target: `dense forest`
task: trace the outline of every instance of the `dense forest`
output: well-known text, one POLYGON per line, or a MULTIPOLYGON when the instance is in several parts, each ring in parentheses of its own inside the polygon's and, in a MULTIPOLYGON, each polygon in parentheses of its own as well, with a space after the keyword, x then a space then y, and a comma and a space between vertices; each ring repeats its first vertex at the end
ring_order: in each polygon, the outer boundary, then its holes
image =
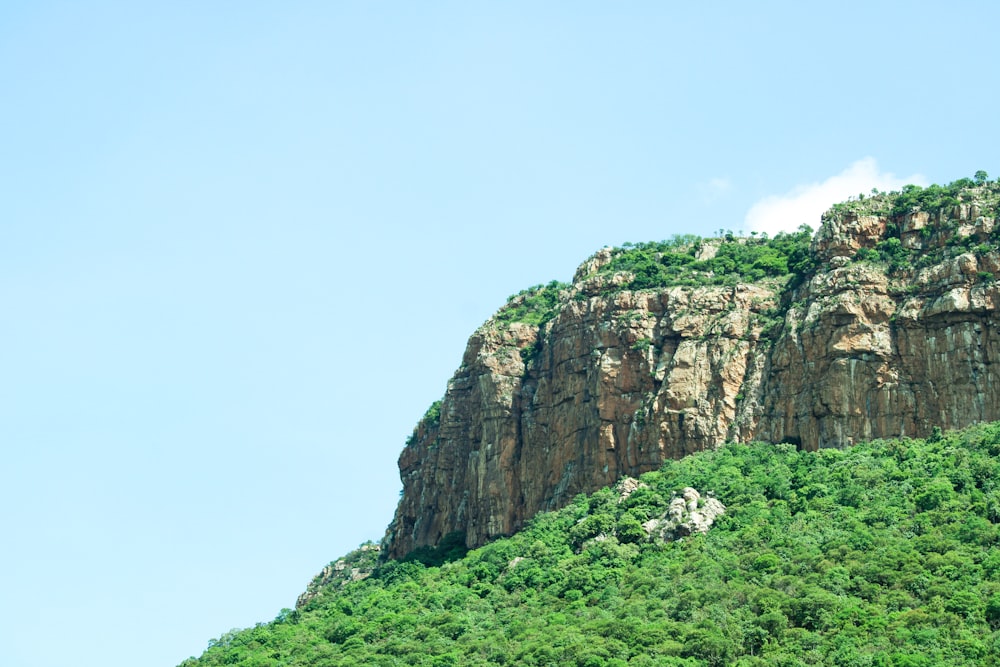
POLYGON ((425 550, 406 561, 377 563, 377 551, 369 544, 340 561, 345 572, 374 572, 367 579, 334 578, 298 610, 283 610, 274 621, 213 639, 203 657, 183 662, 183 667, 218 665, 272 666, 425 665, 567 665, 590 667, 693 665, 830 665, 845 666, 994 665, 1000 661, 1000 463, 1000 422, 918 439, 878 440, 843 450, 799 451, 791 445, 730 445, 677 460, 641 477, 642 486, 626 497, 612 488, 578 498, 562 510, 537 516, 524 531, 467 553, 456 543, 425 550), (642 524, 666 514, 670 501, 689 486, 719 499, 727 509, 708 532, 670 541, 649 538, 642 524))

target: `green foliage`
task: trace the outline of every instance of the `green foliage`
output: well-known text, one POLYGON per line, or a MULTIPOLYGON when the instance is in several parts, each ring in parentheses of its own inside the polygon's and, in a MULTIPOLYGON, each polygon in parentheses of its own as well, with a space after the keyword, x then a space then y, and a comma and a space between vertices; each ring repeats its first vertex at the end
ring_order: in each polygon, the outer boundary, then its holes
MULTIPOLYGON (((860 248, 855 255, 856 261, 881 262, 891 272, 909 271, 941 263, 962 253, 971 252, 981 256, 998 250, 1000 239, 1000 228, 995 228, 989 239, 982 230, 967 235, 958 233, 957 205, 976 203, 984 215, 1000 216, 1000 184, 988 181, 985 172, 977 172, 974 179, 962 178, 944 186, 935 184, 924 188, 914 185, 906 185, 898 193, 879 193, 875 198, 835 205, 831 210, 835 213, 873 214, 889 216, 884 238, 878 242, 875 248, 860 248), (905 246, 901 234, 905 215, 915 211, 924 211, 930 215, 919 231, 911 230, 918 238, 909 237, 905 246)), ((981 282, 991 282, 995 276, 984 273, 978 277, 981 282)))
POLYGON ((559 295, 561 290, 569 289, 570 285, 554 280, 545 285, 537 285, 511 296, 508 300, 508 304, 499 310, 494 316, 494 320, 499 323, 506 324, 521 322, 538 326, 542 325, 554 316, 560 306, 559 295))
POLYGON ((644 352, 649 349, 652 343, 651 339, 645 338, 640 338, 631 345, 631 349, 637 351, 644 352))
POLYGON ((813 232, 804 224, 797 233, 780 233, 771 239, 765 235, 737 238, 730 231, 717 239, 705 240, 690 235, 676 236, 669 241, 629 244, 614 250, 612 261, 599 271, 604 274, 627 272, 633 276, 630 282, 621 287, 634 290, 662 288, 675 286, 726 285, 795 276, 804 276, 816 269, 808 249, 813 232), (718 246, 713 258, 697 259, 705 244, 718 246))
POLYGON ((678 460, 640 478, 646 485, 621 502, 610 488, 578 498, 560 511, 538 515, 524 530, 436 567, 418 561, 385 563, 371 578, 327 588, 299 611, 283 610, 275 621, 223 635, 183 667, 218 665, 592 665, 637 667, 655 665, 994 665, 1000 642, 1000 424, 986 424, 955 432, 934 431, 932 439, 876 441, 845 450, 800 451, 790 445, 731 445, 678 460), (672 496, 685 486, 714 492, 728 509, 709 533, 666 544, 649 542, 641 523, 664 512, 672 496))
MULTIPOLYGON (((429 406, 418 425, 427 428, 433 428, 438 426, 440 422, 440 412, 442 401, 437 399, 429 406)), ((406 443, 407 447, 413 445, 417 439, 417 429, 407 438, 406 443)))
POLYGON ((900 268, 905 265, 909 252, 903 247, 900 239, 895 237, 891 237, 877 243, 875 251, 880 259, 888 264, 891 270, 895 270, 900 268))
POLYGON ((855 261, 877 261, 881 259, 881 255, 877 250, 870 248, 863 247, 859 248, 855 256, 855 261))
POLYGON ((429 407, 421 420, 428 426, 437 426, 440 422, 440 410, 442 402, 441 400, 435 400, 429 407))
MULTIPOLYGON (((679 286, 731 285, 761 281, 784 282, 786 295, 818 270, 817 261, 810 251, 813 230, 803 224, 795 233, 780 233, 772 238, 766 234, 752 233, 749 238, 738 238, 733 232, 719 229, 717 238, 705 239, 692 235, 678 235, 660 242, 626 243, 612 250, 611 260, 597 271, 597 275, 627 274, 627 282, 607 280, 604 289, 605 294, 623 290, 661 289, 679 286)), ((883 263, 892 271, 921 268, 967 251, 983 254, 995 251, 1000 240, 1000 226, 995 227, 994 238, 987 239, 955 234, 956 224, 950 217, 958 204, 977 202, 984 214, 1000 217, 1000 183, 989 181, 985 171, 977 171, 973 178, 960 178, 946 185, 906 185, 897 193, 873 191, 870 196, 862 194, 831 207, 832 215, 880 215, 889 217, 885 235, 875 248, 860 248, 856 260, 883 263), (933 219, 919 231, 920 243, 903 245, 900 235, 902 216, 916 210, 929 212, 933 219)), ((546 285, 536 285, 510 297, 507 304, 494 315, 493 322, 503 325, 521 322, 541 327, 555 316, 561 308, 560 294, 573 286, 553 280, 546 285)), ((525 362, 529 364, 537 357, 538 344, 521 352, 525 362)), ((577 290, 572 298, 585 301, 587 293, 577 290)))
POLYGON ((932 213, 951 208, 958 204, 966 191, 972 187, 985 185, 988 179, 986 172, 981 170, 976 172, 974 179, 964 178, 958 179, 944 186, 933 184, 925 188, 910 184, 903 187, 893 203, 891 210, 892 215, 896 216, 908 213, 916 209, 932 213))
POLYGON ((456 531, 444 536, 436 546, 423 546, 411 552, 404 558, 404 562, 418 562, 428 566, 439 566, 443 564, 463 557, 469 551, 465 543, 466 535, 460 531, 456 531))
POLYGON ((542 337, 538 336, 532 343, 521 349, 518 351, 525 366, 530 366, 538 357, 541 351, 542 345, 542 337))

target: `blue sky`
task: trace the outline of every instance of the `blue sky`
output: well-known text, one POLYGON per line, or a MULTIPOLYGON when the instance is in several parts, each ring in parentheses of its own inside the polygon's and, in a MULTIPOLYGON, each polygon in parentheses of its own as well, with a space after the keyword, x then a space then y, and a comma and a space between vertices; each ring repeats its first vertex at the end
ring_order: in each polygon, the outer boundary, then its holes
POLYGON ((458 366, 467 336, 512 294, 535 283, 569 279, 577 265, 599 247, 689 233, 818 225, 818 211, 847 194, 997 172, 996 3, 714 3, 705 7, 656 2, 220 3, 8 2, 0 6, 0 344, 0 530, 0 626, 4 627, 6 665, 25 666, 177 664, 229 629, 272 619, 328 561, 385 531, 400 489, 395 460, 415 422, 458 366))

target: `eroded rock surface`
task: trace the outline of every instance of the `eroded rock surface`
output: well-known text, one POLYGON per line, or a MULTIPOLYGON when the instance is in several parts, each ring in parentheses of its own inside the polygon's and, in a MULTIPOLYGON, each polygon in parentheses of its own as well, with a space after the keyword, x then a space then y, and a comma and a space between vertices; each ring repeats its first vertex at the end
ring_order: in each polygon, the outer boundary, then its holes
POLYGON ((332 587, 338 588, 348 583, 365 579, 371 575, 377 564, 381 546, 374 544, 364 544, 344 557, 327 565, 320 573, 316 575, 307 587, 306 591, 300 594, 296 602, 296 609, 300 609, 332 587))
POLYGON ((717 499, 711 496, 704 498, 695 488, 685 487, 681 496, 672 499, 665 516, 648 521, 642 525, 649 537, 663 541, 671 541, 695 534, 708 532, 717 517, 725 513, 725 506, 717 499))
POLYGON ((399 460, 404 492, 385 540, 386 554, 395 559, 459 530, 470 548, 515 531, 536 512, 563 506, 574 496, 659 467, 664 461, 733 441, 786 441, 807 449, 846 446, 869 437, 926 436, 933 426, 949 428, 1000 418, 998 286, 994 280, 1000 270, 993 219, 972 203, 932 216, 917 211, 900 217, 834 211, 826 216, 812 246, 820 268, 794 290, 779 282, 630 291, 618 289, 629 277, 596 272, 610 262, 610 251, 601 250, 580 267, 553 317, 540 327, 491 319, 472 335, 460 366, 446 388, 438 419, 420 423, 399 460), (939 251, 942 260, 920 267, 894 267, 858 259, 861 249, 874 250, 893 228, 906 249, 939 251), (966 253, 948 252, 957 240, 975 248, 966 253))

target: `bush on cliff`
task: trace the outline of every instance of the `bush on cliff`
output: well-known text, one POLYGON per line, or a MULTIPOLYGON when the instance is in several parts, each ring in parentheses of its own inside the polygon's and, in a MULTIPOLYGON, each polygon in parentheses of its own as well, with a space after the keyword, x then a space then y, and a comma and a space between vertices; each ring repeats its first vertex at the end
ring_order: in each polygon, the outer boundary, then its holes
POLYGON ((497 322, 507 324, 515 322, 521 322, 537 326, 544 324, 554 315, 559 305, 560 291, 568 289, 570 285, 553 280, 547 284, 533 286, 509 297, 508 304, 499 310, 494 317, 497 322))
POLYGON ((903 215, 917 210, 933 213, 949 209, 963 201, 967 201, 970 196, 969 190, 975 187, 981 188, 989 185, 987 179, 986 171, 978 171, 973 179, 967 178, 960 178, 946 185, 933 184, 926 187, 910 184, 903 187, 892 203, 891 212, 893 216, 903 215))
MULTIPOLYGON (((611 261, 597 270, 597 275, 632 274, 625 283, 607 281, 604 292, 611 293, 626 289, 634 290, 727 285, 768 280, 785 282, 786 288, 794 288, 816 272, 817 262, 811 251, 812 229, 804 223, 793 233, 780 232, 773 237, 754 233, 743 239, 721 229, 717 238, 705 239, 691 234, 679 235, 660 242, 627 243, 611 250, 611 261)), ((943 258, 968 251, 982 254, 995 250, 1000 239, 1000 225, 994 225, 992 238, 986 241, 973 235, 964 236, 954 233, 956 225, 953 220, 944 224, 941 231, 929 225, 920 232, 929 238, 939 231, 947 235, 946 247, 903 247, 899 234, 900 219, 918 209, 932 214, 949 213, 959 203, 978 203, 984 215, 1000 218, 1000 182, 990 182, 981 170, 972 178, 962 178, 943 186, 935 184, 925 187, 907 184, 898 192, 876 192, 833 205, 831 212, 890 216, 886 236, 875 249, 860 248, 856 260, 881 261, 892 271, 940 262, 943 258)), ((571 288, 569 284, 553 281, 545 285, 537 285, 513 295, 493 318, 500 324, 520 322, 541 326, 554 317, 560 306, 560 293, 571 288)))
POLYGON ((781 278, 808 273, 813 267, 808 253, 813 231, 805 224, 796 233, 778 233, 773 239, 765 235, 737 238, 730 232, 717 239, 704 240, 691 235, 679 236, 665 242, 629 244, 613 250, 613 259, 599 271, 605 274, 628 272, 634 275, 630 283, 614 289, 646 289, 682 286, 725 285, 781 278), (705 251, 707 245, 715 246, 714 253, 705 251))

